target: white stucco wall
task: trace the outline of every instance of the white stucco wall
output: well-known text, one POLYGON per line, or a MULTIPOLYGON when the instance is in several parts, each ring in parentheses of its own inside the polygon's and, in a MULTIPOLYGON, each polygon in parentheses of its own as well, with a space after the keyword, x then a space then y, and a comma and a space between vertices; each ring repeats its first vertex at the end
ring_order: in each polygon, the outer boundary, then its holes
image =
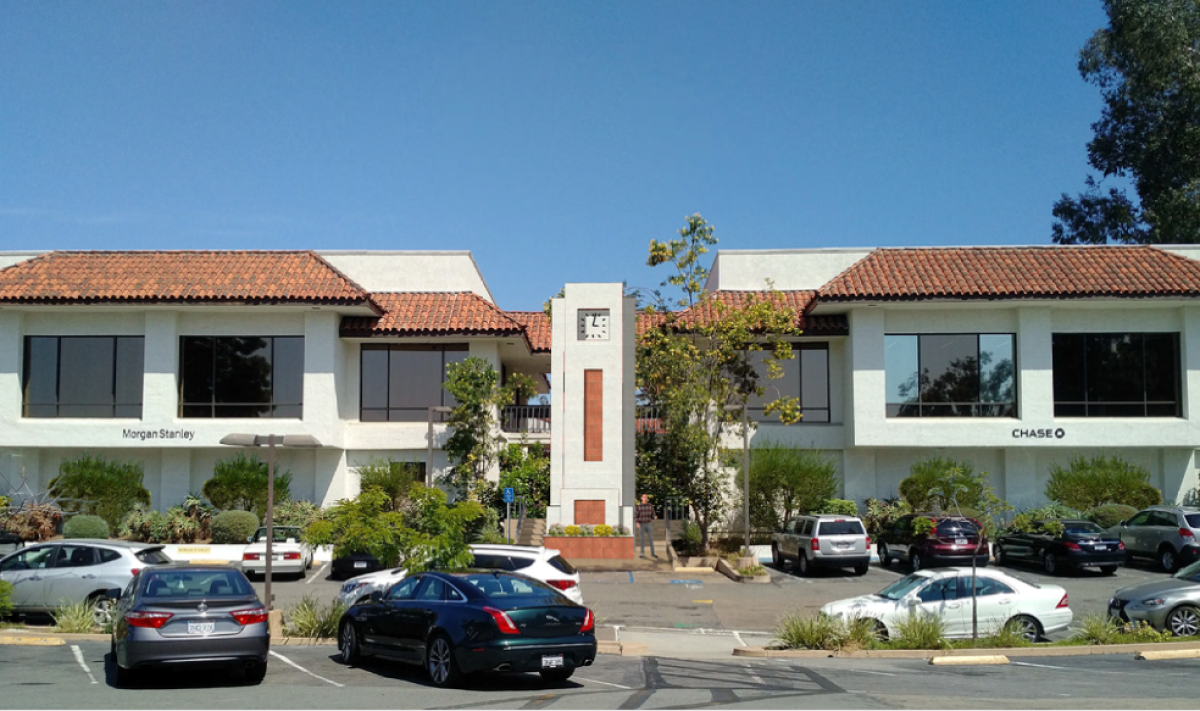
POLYGON ((470 251, 404 251, 400 252, 372 251, 319 251, 319 255, 365 290, 376 292, 472 292, 491 302, 495 301, 470 251))
POLYGON ((771 280, 773 287, 780 290, 816 290, 871 252, 871 248, 838 248, 803 250, 717 250, 706 288, 711 291, 724 290, 760 290, 768 288, 767 279, 771 280))

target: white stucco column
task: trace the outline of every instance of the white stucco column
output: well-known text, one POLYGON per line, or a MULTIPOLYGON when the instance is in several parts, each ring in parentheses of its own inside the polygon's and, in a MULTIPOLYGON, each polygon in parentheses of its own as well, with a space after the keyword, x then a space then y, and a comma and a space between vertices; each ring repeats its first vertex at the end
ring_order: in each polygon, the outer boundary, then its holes
MULTIPOLYGON (((162 511, 181 502, 190 491, 192 452, 190 448, 164 448, 159 450, 160 456, 160 477, 158 492, 152 492, 152 504, 155 509, 162 511)), ((211 472, 208 472, 204 479, 211 477, 211 472)))
POLYGON ((845 499, 858 502, 878 496, 876 473, 876 454, 874 450, 868 449, 851 448, 843 451, 843 472, 844 494, 845 499))
POLYGON ((24 317, 20 312, 3 311, 0 314, 0 426, 13 426, 21 417, 23 400, 22 391, 22 362, 24 350, 24 317))
MULTIPOLYGON (((143 421, 149 423, 172 423, 179 418, 179 398, 176 373, 179 367, 179 312, 147 311, 145 317, 143 404, 143 421)), ((166 482, 168 475, 164 468, 163 477, 166 482)), ((186 475, 182 486, 188 485, 186 475)))
POLYGON ((873 432, 877 434, 886 428, 886 384, 884 358, 885 315, 881 308, 855 308, 848 314, 850 337, 847 342, 848 364, 847 381, 850 385, 846 395, 851 406, 846 409, 847 445, 851 447, 869 443, 873 432))
POLYGON ((1038 486, 1036 450, 1029 448, 1015 448, 1002 450, 1003 464, 1003 486, 994 474, 991 481, 997 488, 997 495, 1006 500, 1019 511, 1043 503, 1045 499, 1043 491, 1038 486))
POLYGON ((323 448, 314 451, 314 502, 323 507, 331 506, 339 500, 356 496, 359 490, 358 477, 350 470, 345 451, 340 449, 323 448))
POLYGON ((1181 334, 1180 341, 1183 382, 1181 383, 1183 416, 1197 429, 1197 442, 1200 443, 1200 306, 1186 306, 1181 309, 1181 334))
POLYGON ((1018 310, 1017 352, 1018 416, 1023 422, 1041 427, 1048 426, 1054 418, 1053 389, 1052 319, 1050 309, 1043 307, 1023 307, 1018 310))
POLYGON ((327 446, 336 443, 329 441, 335 430, 341 431, 335 424, 339 422, 338 397, 335 376, 339 362, 339 315, 331 311, 307 311, 304 320, 304 349, 303 420, 313 434, 327 446))

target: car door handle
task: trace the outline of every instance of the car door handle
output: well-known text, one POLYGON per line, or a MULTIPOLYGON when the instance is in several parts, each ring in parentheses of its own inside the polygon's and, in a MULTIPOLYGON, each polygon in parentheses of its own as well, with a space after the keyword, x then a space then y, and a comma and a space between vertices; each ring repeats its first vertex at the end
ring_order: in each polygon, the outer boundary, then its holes
POLYGON ((1012 600, 1010 599, 1002 599, 998 601, 998 604, 1002 605, 1006 605, 1011 604, 1012 600))
POLYGON ((82 579, 95 579, 97 576, 93 574, 86 574, 81 576, 82 579))
POLYGON ((950 609, 958 609, 962 606, 958 603, 950 603, 952 604, 947 604, 947 608, 950 609))
POLYGON ((39 581, 43 579, 41 576, 32 576, 28 578, 28 580, 33 581, 39 581))

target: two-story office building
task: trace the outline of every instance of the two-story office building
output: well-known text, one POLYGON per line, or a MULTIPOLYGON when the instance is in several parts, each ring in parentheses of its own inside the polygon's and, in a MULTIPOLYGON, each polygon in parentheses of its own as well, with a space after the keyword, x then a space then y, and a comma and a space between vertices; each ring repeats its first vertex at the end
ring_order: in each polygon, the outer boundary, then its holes
MULTIPOLYGON (((203 485, 217 461, 236 453, 218 442, 229 433, 313 435, 320 450, 279 450, 280 465, 293 473, 293 495, 326 504, 357 492, 356 467, 374 460, 432 461, 432 476, 445 469, 443 409, 454 404, 442 385, 446 364, 477 354, 503 373, 529 373, 548 390, 552 359, 550 322, 542 312, 500 310, 469 252, 229 252, 63 252, 0 255, 0 472, 11 484, 24 479, 35 489, 57 474, 60 461, 84 453, 142 462, 155 506, 167 507, 203 485)), ((708 287, 730 303, 771 283, 801 313, 795 358, 749 411, 760 424, 752 440, 770 439, 829 451, 841 464, 846 498, 891 497, 913 462, 938 453, 968 460, 991 475, 998 493, 1020 507, 1041 501, 1050 466, 1079 454, 1118 453, 1146 467, 1168 501, 1180 498, 1197 486, 1200 404, 1200 249, 1144 247, 967 248, 719 251, 708 287), (805 418, 791 427, 764 421, 762 407, 775 393, 798 396, 805 418)), ((550 442, 552 407, 513 404, 499 414, 508 437, 550 442)))

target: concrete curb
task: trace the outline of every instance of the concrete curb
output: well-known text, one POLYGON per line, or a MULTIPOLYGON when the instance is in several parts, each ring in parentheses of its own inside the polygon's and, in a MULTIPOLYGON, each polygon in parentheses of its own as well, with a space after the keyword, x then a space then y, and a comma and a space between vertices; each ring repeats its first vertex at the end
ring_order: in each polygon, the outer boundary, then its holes
POLYGON ((1135 655, 1135 660, 1147 661, 1200 658, 1200 649, 1193 650, 1187 649, 1176 649, 1172 650, 1148 650, 1140 652, 1135 655))
POLYGON ((338 640, 331 638, 313 638, 291 637, 272 637, 270 642, 272 646, 336 646, 338 640))
MULTIPOLYGON (((1003 655, 1009 657, 1057 657, 1126 654, 1143 654, 1148 645, 1143 644, 1094 645, 1070 647, 1042 647, 1020 648, 934 650, 861 650, 849 652, 836 652, 825 650, 774 650, 758 646, 738 647, 733 649, 733 656, 759 658, 790 658, 807 659, 837 657, 844 658, 919 659, 930 659, 936 657, 951 657, 1003 655)), ((1155 643, 1153 654, 1175 651, 1200 651, 1200 643, 1195 642, 1155 643)))
POLYGON ((1010 663, 1008 657, 1001 655, 989 655, 987 656, 942 656, 930 658, 929 664, 937 666, 962 666, 985 665, 1006 665, 1010 663))
POLYGON ((624 656, 641 656, 647 654, 648 650, 647 645, 639 643, 625 643, 607 640, 603 640, 597 642, 597 653, 602 654, 624 656))
POLYGON ((20 629, 0 630, 0 638, 36 638, 59 639, 66 641, 109 641, 112 637, 107 634, 81 633, 63 633, 55 632, 51 627, 42 629, 20 629))

